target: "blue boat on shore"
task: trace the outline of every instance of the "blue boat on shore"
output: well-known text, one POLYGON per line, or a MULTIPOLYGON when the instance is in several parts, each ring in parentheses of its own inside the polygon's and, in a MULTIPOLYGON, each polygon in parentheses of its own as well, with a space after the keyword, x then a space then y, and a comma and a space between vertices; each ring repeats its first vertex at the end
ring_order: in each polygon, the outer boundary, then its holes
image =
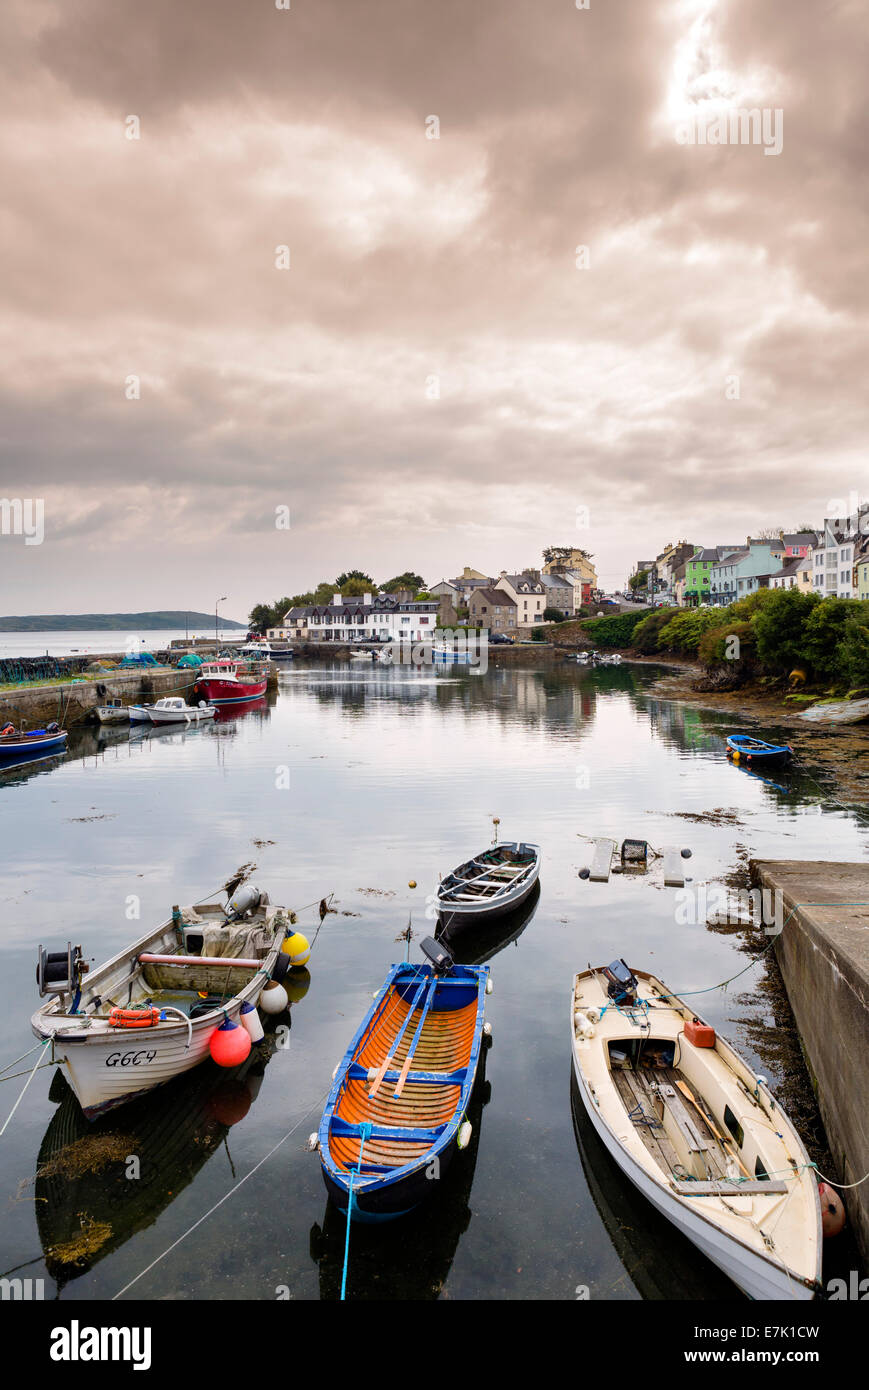
POLYGON ((317 1137, 325 1186, 337 1207, 355 1221, 385 1221, 405 1214, 438 1189, 437 1182, 457 1150, 466 1147, 471 1137, 467 1114, 484 1036, 484 1004, 489 978, 489 966, 461 966, 431 937, 421 943, 430 963, 394 965, 337 1069, 317 1137))
POLYGON ((66 730, 61 730, 55 722, 44 729, 37 729, 25 732, 16 730, 10 723, 0 730, 0 769, 52 756, 65 751, 68 735, 66 730))
POLYGON ((787 761, 793 757, 793 750, 790 745, 775 745, 745 734, 734 734, 727 736, 728 755, 737 760, 744 759, 750 763, 763 762, 787 761))

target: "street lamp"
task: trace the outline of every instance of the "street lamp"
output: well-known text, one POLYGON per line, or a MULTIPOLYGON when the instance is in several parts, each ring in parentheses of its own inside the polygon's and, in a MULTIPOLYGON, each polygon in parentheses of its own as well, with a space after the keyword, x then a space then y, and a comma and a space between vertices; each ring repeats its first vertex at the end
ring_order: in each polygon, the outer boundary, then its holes
POLYGON ((218 607, 219 603, 226 600, 227 596, 222 596, 216 600, 215 605, 215 643, 218 644, 218 607))

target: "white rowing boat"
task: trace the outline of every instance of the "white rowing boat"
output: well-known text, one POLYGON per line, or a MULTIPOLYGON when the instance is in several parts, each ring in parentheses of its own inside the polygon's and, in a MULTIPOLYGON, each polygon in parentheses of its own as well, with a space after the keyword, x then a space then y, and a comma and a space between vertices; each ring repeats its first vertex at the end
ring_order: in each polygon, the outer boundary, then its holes
POLYGON ((653 976, 615 961, 612 966, 587 970, 575 975, 571 1003, 572 1058, 580 1095, 593 1126, 618 1166, 651 1203, 752 1299, 808 1300, 820 1290, 822 1233, 817 1181, 799 1136, 763 1082, 733 1048, 653 976))
POLYGON ((189 1070, 209 1056, 211 1037, 225 1018, 236 1022, 245 1002, 256 1004, 267 980, 285 975, 291 961, 280 949, 291 926, 288 910, 269 904, 268 895, 247 884, 225 905, 204 902, 180 911, 90 973, 79 948, 68 944, 66 951, 49 954, 40 945, 37 975, 40 993, 54 996, 32 1016, 31 1027, 38 1040, 51 1039, 52 1058, 65 1063, 65 1073, 86 1116, 91 1118, 189 1070), (130 1011, 151 1009, 153 1021, 143 1026, 129 1026, 130 1011))
POLYGON ((436 895, 437 909, 444 924, 453 934, 465 925, 490 921, 520 906, 529 896, 538 880, 540 868, 540 846, 523 842, 504 842, 491 846, 479 855, 457 867, 439 883, 436 895))

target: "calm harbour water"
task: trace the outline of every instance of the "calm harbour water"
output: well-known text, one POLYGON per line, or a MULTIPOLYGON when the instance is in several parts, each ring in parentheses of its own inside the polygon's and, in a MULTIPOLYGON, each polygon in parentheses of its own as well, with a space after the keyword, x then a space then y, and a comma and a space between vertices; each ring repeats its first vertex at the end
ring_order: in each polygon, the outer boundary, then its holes
MULTIPOLYGON (((659 871, 594 885, 577 879, 593 833, 692 847, 687 873, 717 883, 751 856, 862 859, 867 843, 866 823, 818 799, 817 788, 785 774, 780 787, 744 773, 724 759, 725 716, 651 698, 652 668, 492 670, 485 674, 297 665, 266 706, 188 731, 162 730, 132 738, 127 729, 74 733, 66 759, 0 774, 0 822, 5 850, 0 875, 0 1064, 30 1048, 36 945, 80 942, 97 964, 182 903, 193 902, 248 860, 274 901, 299 909, 333 892, 337 914, 326 916, 290 1016, 289 1047, 266 1046, 241 1077, 228 1079, 209 1063, 174 1085, 89 1127, 53 1067, 38 1071, 0 1145, 0 1273, 46 1279, 46 1297, 106 1299, 123 1289, 297 1127, 239 1190, 124 1296, 143 1299, 332 1298, 339 1292, 345 1223, 328 1208, 317 1156, 303 1147, 318 1122, 332 1072, 392 961, 402 959, 409 910, 417 939, 433 929, 424 912, 438 875, 487 844, 497 815, 502 838, 528 838, 542 845, 541 892, 523 930, 490 959, 495 991, 486 1004, 495 1037, 475 1096, 474 1141, 424 1208, 387 1228, 352 1231, 350 1298, 573 1298, 586 1285, 592 1298, 739 1298, 737 1292, 634 1193, 572 1112, 569 1009, 572 972, 620 956, 661 976, 675 990, 701 989, 736 973, 748 960, 741 935, 681 924, 659 871), (125 1179, 123 1155, 141 1155, 141 1179, 125 1179), (728 810, 716 825, 676 817, 728 810), (132 894, 141 900, 140 922, 124 915, 132 894)), ((761 962, 730 987, 703 995, 701 1010, 779 1087, 794 1051, 780 1047, 780 1008, 761 962)), ((0 1087, 0 1120, 13 1104, 24 1077, 0 1087)), ((300 914, 300 929, 312 938, 318 918, 310 906, 300 914)))

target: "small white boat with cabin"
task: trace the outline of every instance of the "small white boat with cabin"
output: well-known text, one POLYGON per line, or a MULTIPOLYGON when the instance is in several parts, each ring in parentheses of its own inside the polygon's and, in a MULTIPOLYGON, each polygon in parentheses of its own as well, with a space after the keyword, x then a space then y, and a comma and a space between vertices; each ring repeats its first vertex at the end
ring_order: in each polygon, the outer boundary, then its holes
POLYGON ((65 951, 50 953, 39 945, 37 978, 40 994, 53 996, 31 1018, 32 1031, 39 1040, 50 1040, 52 1059, 60 1061, 83 1110, 89 1118, 128 1101, 199 1064, 210 1055, 210 1038, 226 1019, 237 1023, 244 1004, 256 1005, 266 981, 286 975, 291 959, 280 950, 286 935, 293 930, 288 910, 270 904, 267 894, 246 884, 224 905, 205 902, 174 912, 167 920, 90 973, 80 947, 68 943, 65 951))
POLYGON ((190 723, 213 719, 216 714, 216 708, 202 700, 195 706, 187 704, 183 697, 173 696, 159 699, 154 705, 146 706, 151 724, 158 725, 176 723, 190 723))
POLYGON ((736 1051, 654 976, 614 960, 611 965, 581 972, 574 977, 571 1005, 572 1056, 578 1091, 592 1124, 617 1165, 641 1193, 744 1292, 756 1300, 811 1300, 821 1289, 822 1223, 817 1180, 798 1134, 766 1086, 736 1051))

